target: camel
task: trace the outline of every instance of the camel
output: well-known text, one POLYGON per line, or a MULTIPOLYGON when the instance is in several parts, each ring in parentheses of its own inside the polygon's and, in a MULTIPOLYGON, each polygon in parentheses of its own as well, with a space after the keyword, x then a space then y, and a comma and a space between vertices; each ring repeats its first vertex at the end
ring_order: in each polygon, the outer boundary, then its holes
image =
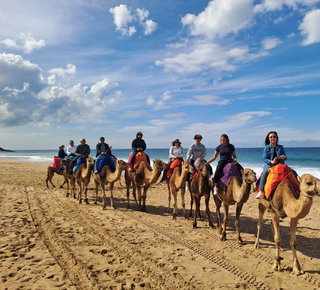
POLYGON ((97 204, 98 188, 100 183, 103 193, 103 210, 107 209, 106 208, 106 198, 105 187, 109 182, 110 195, 111 207, 115 208, 113 200, 113 191, 114 183, 119 180, 120 180, 122 171, 127 169, 130 165, 130 164, 122 160, 117 160, 116 163, 116 169, 113 173, 108 165, 104 166, 99 174, 93 174, 94 179, 96 188, 96 198, 94 203, 97 204))
POLYGON ((67 190, 66 197, 68 197, 70 195, 69 190, 69 181, 70 179, 71 191, 71 197, 72 195, 75 199, 76 198, 75 189, 75 177, 73 174, 71 175, 68 174, 70 170, 71 160, 72 159, 66 158, 62 160, 61 163, 65 167, 63 171, 63 174, 65 178, 65 182, 67 183, 67 190))
MULTIPOLYGON (((56 171, 50 166, 48 166, 47 170, 46 185, 48 189, 49 187, 48 183, 49 181, 54 188, 55 188, 55 186, 52 181, 52 179, 55 173, 59 175, 63 175, 63 171, 56 171)), ((66 178, 63 183, 63 184, 60 185, 60 188, 64 188, 63 187, 66 182, 66 178)))
POLYGON ((153 171, 150 170, 150 165, 144 161, 141 161, 139 165, 135 171, 130 172, 126 171, 125 173, 125 177, 127 192, 128 208, 129 206, 129 188, 132 183, 133 186, 133 195, 136 202, 136 190, 138 193, 138 207, 140 211, 146 211, 146 207, 145 203, 147 195, 147 191, 151 184, 156 183, 162 171, 164 166, 164 162, 159 159, 155 159, 153 162, 153 171), (144 188, 143 195, 141 193, 141 188, 144 184, 144 188))
POLYGON ((229 206, 236 204, 236 217, 235 224, 237 236, 237 242, 241 245, 245 244, 242 239, 240 235, 240 216, 242 208, 244 204, 248 200, 251 188, 253 188, 251 185, 257 181, 256 174, 253 170, 249 168, 245 168, 244 170, 241 170, 242 180, 243 178, 242 184, 238 177, 233 176, 230 180, 228 187, 218 187, 218 194, 213 196, 215 201, 219 232, 222 233, 221 241, 226 241, 226 229, 228 221, 228 216, 229 206), (224 213, 223 228, 221 222, 221 217, 220 208, 223 201, 224 213))
POLYGON ((177 194, 180 189, 181 195, 181 204, 183 209, 184 215, 185 218, 188 219, 185 208, 185 189, 186 181, 189 175, 194 173, 194 169, 192 165, 187 161, 183 162, 183 163, 181 168, 178 167, 174 168, 174 169, 170 177, 166 179, 168 190, 169 198, 169 202, 168 211, 170 207, 170 197, 172 193, 172 195, 174 199, 173 210, 173 219, 176 219, 177 215, 177 194))
POLYGON ((194 217, 193 228, 197 228, 197 216, 200 211, 200 201, 202 196, 206 197, 205 198, 206 212, 208 218, 209 224, 209 225, 212 229, 214 226, 211 219, 209 207, 210 193, 211 189, 209 184, 209 180, 210 174, 208 168, 209 165, 205 164, 201 164, 199 169, 199 173, 198 176, 190 181, 190 191, 195 204, 194 217))
POLYGON ((287 180, 282 180, 277 187, 275 191, 271 202, 266 199, 259 199, 259 218, 257 226, 258 229, 256 241, 254 247, 259 249, 259 238, 263 216, 266 210, 270 210, 273 225, 274 239, 276 247, 276 256, 273 268, 274 271, 278 271, 282 270, 280 252, 281 242, 279 220, 288 216, 290 219, 290 243, 293 254, 293 267, 292 272, 296 275, 303 274, 304 272, 301 267, 297 257, 296 250, 297 243, 296 236, 297 225, 299 220, 307 216, 313 203, 313 198, 315 195, 320 196, 320 179, 317 178, 310 174, 304 174, 299 178, 300 186, 300 196, 297 198, 292 184, 287 180))
POLYGON ((79 204, 83 203, 82 202, 82 192, 84 192, 84 202, 89 203, 87 197, 87 187, 90 181, 90 179, 94 164, 94 160, 92 157, 88 157, 87 159, 86 157, 86 163, 81 164, 78 170, 74 173, 73 174, 75 178, 79 188, 79 195, 78 193, 79 204))

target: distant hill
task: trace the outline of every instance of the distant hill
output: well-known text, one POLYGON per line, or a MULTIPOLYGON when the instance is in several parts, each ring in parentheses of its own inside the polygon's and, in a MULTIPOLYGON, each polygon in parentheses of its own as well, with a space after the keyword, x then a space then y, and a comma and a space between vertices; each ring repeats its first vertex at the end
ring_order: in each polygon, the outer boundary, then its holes
POLYGON ((0 146, 0 151, 3 152, 16 152, 16 151, 5 149, 1 147, 0 146))

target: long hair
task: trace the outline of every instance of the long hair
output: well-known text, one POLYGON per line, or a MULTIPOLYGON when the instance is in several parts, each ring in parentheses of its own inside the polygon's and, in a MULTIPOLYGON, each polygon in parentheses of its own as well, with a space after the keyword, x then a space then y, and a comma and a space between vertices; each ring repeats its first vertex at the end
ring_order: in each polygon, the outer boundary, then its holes
POLYGON ((277 139, 277 145, 279 140, 277 132, 273 131, 270 131, 267 135, 265 139, 265 145, 269 145, 270 144, 269 135, 272 133, 276 135, 277 139))
POLYGON ((220 138, 221 140, 221 138, 225 138, 227 142, 227 144, 228 146, 230 142, 229 139, 228 135, 224 134, 222 134, 220 138))

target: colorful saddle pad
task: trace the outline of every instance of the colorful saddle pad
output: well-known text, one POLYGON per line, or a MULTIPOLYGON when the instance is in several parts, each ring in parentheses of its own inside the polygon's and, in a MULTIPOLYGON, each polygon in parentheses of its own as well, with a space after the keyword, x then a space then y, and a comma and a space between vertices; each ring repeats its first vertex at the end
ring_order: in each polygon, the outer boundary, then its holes
MULTIPOLYGON (((131 171, 135 171, 138 166, 139 165, 141 161, 145 161, 148 165, 149 164, 148 162, 147 155, 143 152, 138 152, 135 156, 134 162, 132 167, 131 171)), ((131 161, 131 160, 133 152, 131 152, 128 160, 129 164, 131 161)), ((127 171, 130 171, 129 167, 128 169, 127 167, 127 171)))
POLYGON ((277 164, 277 165, 268 169, 268 175, 266 183, 264 189, 266 198, 269 198, 274 192, 276 188, 281 181, 285 179, 289 181, 292 184, 297 196, 301 195, 300 194, 300 186, 293 173, 290 167, 284 164, 277 164))
POLYGON ((170 166, 170 167, 167 173, 167 177, 169 178, 175 168, 178 168, 176 167, 181 168, 182 166, 182 160, 180 159, 176 159, 170 166))

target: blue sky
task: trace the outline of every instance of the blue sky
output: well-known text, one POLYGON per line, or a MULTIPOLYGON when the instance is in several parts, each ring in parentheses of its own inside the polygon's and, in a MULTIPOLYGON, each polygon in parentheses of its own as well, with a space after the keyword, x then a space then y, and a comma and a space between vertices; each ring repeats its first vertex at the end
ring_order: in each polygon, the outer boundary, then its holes
POLYGON ((221 133, 226 133, 235 147, 262 147, 266 134, 275 129, 280 137, 280 143, 289 146, 320 146, 319 110, 320 105, 320 0, 255 0, 171 1, 98 1, 63 1, 1 0, 0 7, 0 146, 9 149, 54 149, 72 139, 78 144, 81 138, 86 138, 89 145, 94 148, 100 136, 105 136, 107 142, 115 148, 129 148, 137 131, 142 131, 148 148, 168 148, 174 138, 180 138, 184 147, 189 147, 195 134, 203 134, 203 143, 208 147, 217 147, 221 133))

